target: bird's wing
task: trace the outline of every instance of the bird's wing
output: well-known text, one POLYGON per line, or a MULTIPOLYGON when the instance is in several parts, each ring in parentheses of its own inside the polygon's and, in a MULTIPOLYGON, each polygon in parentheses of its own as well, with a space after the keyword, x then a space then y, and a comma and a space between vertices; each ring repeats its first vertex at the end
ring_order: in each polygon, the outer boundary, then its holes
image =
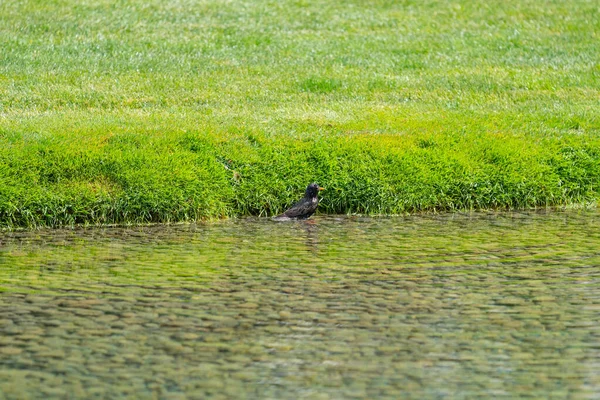
POLYGON ((310 213, 310 214, 314 212, 316 208, 316 204, 312 202, 305 199, 302 199, 295 204, 289 209, 282 214, 283 215, 292 218, 302 216, 310 213))

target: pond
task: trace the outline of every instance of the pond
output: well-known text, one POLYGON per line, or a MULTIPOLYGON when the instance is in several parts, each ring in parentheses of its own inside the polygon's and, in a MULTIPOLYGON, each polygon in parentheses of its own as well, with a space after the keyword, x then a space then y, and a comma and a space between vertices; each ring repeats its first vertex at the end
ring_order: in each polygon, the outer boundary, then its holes
POLYGON ((600 210, 586 210, 425 215, 383 218, 319 216, 307 221, 282 223, 264 219, 242 219, 203 224, 115 228, 89 228, 0 233, 0 399, 44 398, 276 399, 473 398, 600 398, 600 210))

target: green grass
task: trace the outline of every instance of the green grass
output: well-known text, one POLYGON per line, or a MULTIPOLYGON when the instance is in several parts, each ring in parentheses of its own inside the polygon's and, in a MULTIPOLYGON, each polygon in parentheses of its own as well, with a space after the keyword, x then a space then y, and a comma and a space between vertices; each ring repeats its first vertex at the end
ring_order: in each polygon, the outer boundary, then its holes
POLYGON ((0 227, 178 221, 241 215, 270 215, 278 212, 300 195, 312 180, 326 187, 320 209, 324 213, 398 213, 433 210, 534 207, 599 201, 600 191, 600 10, 593 0, 488 2, 484 1, 228 1, 65 1, 4 0, 0 4, 0 227))

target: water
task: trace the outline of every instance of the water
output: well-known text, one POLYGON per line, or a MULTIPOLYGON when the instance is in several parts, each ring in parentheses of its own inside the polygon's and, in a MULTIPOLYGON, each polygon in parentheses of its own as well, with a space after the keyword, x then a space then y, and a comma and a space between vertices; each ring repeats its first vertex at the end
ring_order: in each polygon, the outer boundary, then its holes
POLYGON ((433 215, 390 218, 319 217, 303 222, 281 223, 260 219, 218 222, 212 224, 0 233, 0 399, 45 398, 275 399, 472 398, 600 398, 600 211, 569 211, 433 215))

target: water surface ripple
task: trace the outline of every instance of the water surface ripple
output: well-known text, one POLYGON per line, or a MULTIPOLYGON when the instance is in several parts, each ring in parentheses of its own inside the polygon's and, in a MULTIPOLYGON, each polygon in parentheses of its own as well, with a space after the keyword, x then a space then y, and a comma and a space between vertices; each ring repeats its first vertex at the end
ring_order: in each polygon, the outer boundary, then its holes
POLYGON ((263 219, 246 219, 194 225, 0 232, 0 399, 49 398, 271 399, 476 398, 600 398, 600 212, 596 210, 567 211, 457 214, 386 218, 318 217, 306 222, 278 223, 263 219))

